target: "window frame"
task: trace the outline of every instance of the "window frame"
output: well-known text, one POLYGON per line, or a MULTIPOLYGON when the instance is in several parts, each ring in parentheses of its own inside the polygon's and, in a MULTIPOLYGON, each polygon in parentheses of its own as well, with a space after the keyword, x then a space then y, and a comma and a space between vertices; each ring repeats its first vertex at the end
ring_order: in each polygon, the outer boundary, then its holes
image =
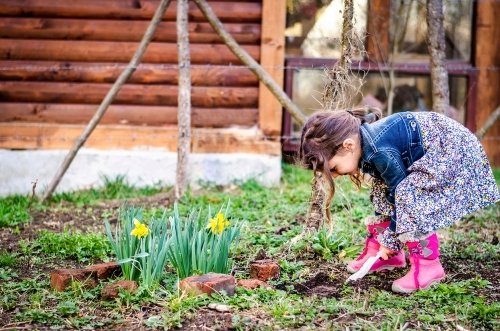
MULTIPOLYGON (((476 122, 475 124, 476 110, 478 69, 469 63, 464 61, 456 60, 449 60, 444 62, 449 77, 465 77, 467 80, 467 104, 465 112, 465 126, 472 132, 476 132, 476 122)), ((401 74, 430 77, 431 68, 429 63, 396 63, 391 66, 386 64, 367 61, 353 61, 350 67, 354 70, 364 71, 369 74, 379 72, 388 74, 392 69, 396 75, 401 74)), ((293 94, 293 84, 295 71, 299 69, 323 69, 326 67, 332 67, 339 59, 323 58, 289 57, 285 59, 285 92, 292 100, 293 94)), ((293 127, 291 115, 284 108, 283 113, 283 119, 282 146, 283 152, 297 152, 299 147, 299 142, 292 140, 293 127)))

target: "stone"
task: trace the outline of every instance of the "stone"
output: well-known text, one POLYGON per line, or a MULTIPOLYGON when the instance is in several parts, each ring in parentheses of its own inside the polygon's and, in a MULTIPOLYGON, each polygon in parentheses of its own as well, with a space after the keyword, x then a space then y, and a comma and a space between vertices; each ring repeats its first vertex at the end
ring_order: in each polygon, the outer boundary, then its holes
POLYGON ((134 293, 137 289, 138 288, 138 284, 134 281, 128 280, 119 280, 105 286, 101 291, 101 298, 105 300, 117 298, 120 290, 120 289, 124 290, 130 293, 134 293))
POLYGON ((227 305, 224 304, 210 303, 208 306, 209 309, 215 310, 219 312, 229 312, 231 311, 231 307, 227 305))
POLYGON ((227 295, 231 296, 234 295, 235 289, 235 277, 225 274, 209 273, 204 275, 198 276, 194 276, 188 277, 184 279, 179 283, 179 287, 181 290, 189 295, 199 295, 205 293, 209 295, 216 292, 220 292, 224 291, 227 295))
POLYGON ((265 282, 258 279, 241 279, 237 281, 237 286, 252 290, 260 287, 265 288, 271 288, 271 286, 265 282))
POLYGON ((82 283, 84 287, 89 288, 93 288, 97 286, 98 281, 97 276, 97 272, 92 270, 78 269, 57 269, 50 272, 51 286, 52 288, 58 291, 64 291, 70 286, 73 281, 77 281, 82 283))
POLYGON ((250 262, 250 277, 258 279, 262 281, 266 281, 270 279, 278 279, 280 274, 280 268, 277 262, 269 259, 262 260, 258 260, 250 262))
POLYGON ((102 263, 89 266, 84 270, 88 270, 95 271, 97 272, 97 278, 100 280, 105 280, 110 278, 115 277, 121 276, 122 272, 121 267, 117 262, 109 262, 105 263, 102 263))

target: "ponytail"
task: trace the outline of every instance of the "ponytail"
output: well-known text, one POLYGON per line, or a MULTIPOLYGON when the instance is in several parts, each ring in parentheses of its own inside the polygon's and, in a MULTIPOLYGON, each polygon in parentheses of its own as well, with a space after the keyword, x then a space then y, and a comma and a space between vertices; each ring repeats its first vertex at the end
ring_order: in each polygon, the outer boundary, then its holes
POLYGON ((346 112, 359 119, 360 119, 361 123, 361 124, 368 123, 372 123, 378 120, 382 117, 382 112, 379 108, 367 106, 366 106, 358 108, 345 110, 347 111, 346 112))

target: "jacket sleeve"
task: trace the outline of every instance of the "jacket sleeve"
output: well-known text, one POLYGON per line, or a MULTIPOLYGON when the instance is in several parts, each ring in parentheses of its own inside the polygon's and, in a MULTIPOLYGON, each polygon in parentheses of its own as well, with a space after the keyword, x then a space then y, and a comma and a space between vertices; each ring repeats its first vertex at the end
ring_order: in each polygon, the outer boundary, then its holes
POLYGON ((402 243, 397 238, 396 227, 397 221, 395 203, 395 194, 397 185, 407 176, 407 173, 400 156, 395 152, 379 151, 372 157, 372 162, 381 175, 382 180, 386 183, 387 187, 386 200, 393 206, 391 216, 390 214, 391 222, 390 227, 379 236, 379 241, 385 246, 396 251, 402 250, 402 243))

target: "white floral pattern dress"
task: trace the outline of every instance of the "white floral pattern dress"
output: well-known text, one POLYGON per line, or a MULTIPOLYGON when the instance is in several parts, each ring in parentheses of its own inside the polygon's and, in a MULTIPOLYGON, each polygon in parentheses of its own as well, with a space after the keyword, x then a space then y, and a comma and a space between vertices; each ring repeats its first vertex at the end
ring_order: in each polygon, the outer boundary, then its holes
POLYGON ((377 212, 383 215, 391 215, 392 208, 396 208, 396 232, 386 230, 379 238, 380 242, 384 245, 395 250, 401 249, 404 242, 418 240, 443 227, 449 226, 466 215, 499 201, 500 195, 496 184, 486 155, 478 139, 466 128, 457 122, 443 115, 432 112, 415 112, 415 117, 420 126, 425 154, 408 168, 408 176, 401 181, 396 188, 395 205, 391 205, 385 198, 387 187, 381 180, 374 180, 372 190, 372 202, 377 212))

